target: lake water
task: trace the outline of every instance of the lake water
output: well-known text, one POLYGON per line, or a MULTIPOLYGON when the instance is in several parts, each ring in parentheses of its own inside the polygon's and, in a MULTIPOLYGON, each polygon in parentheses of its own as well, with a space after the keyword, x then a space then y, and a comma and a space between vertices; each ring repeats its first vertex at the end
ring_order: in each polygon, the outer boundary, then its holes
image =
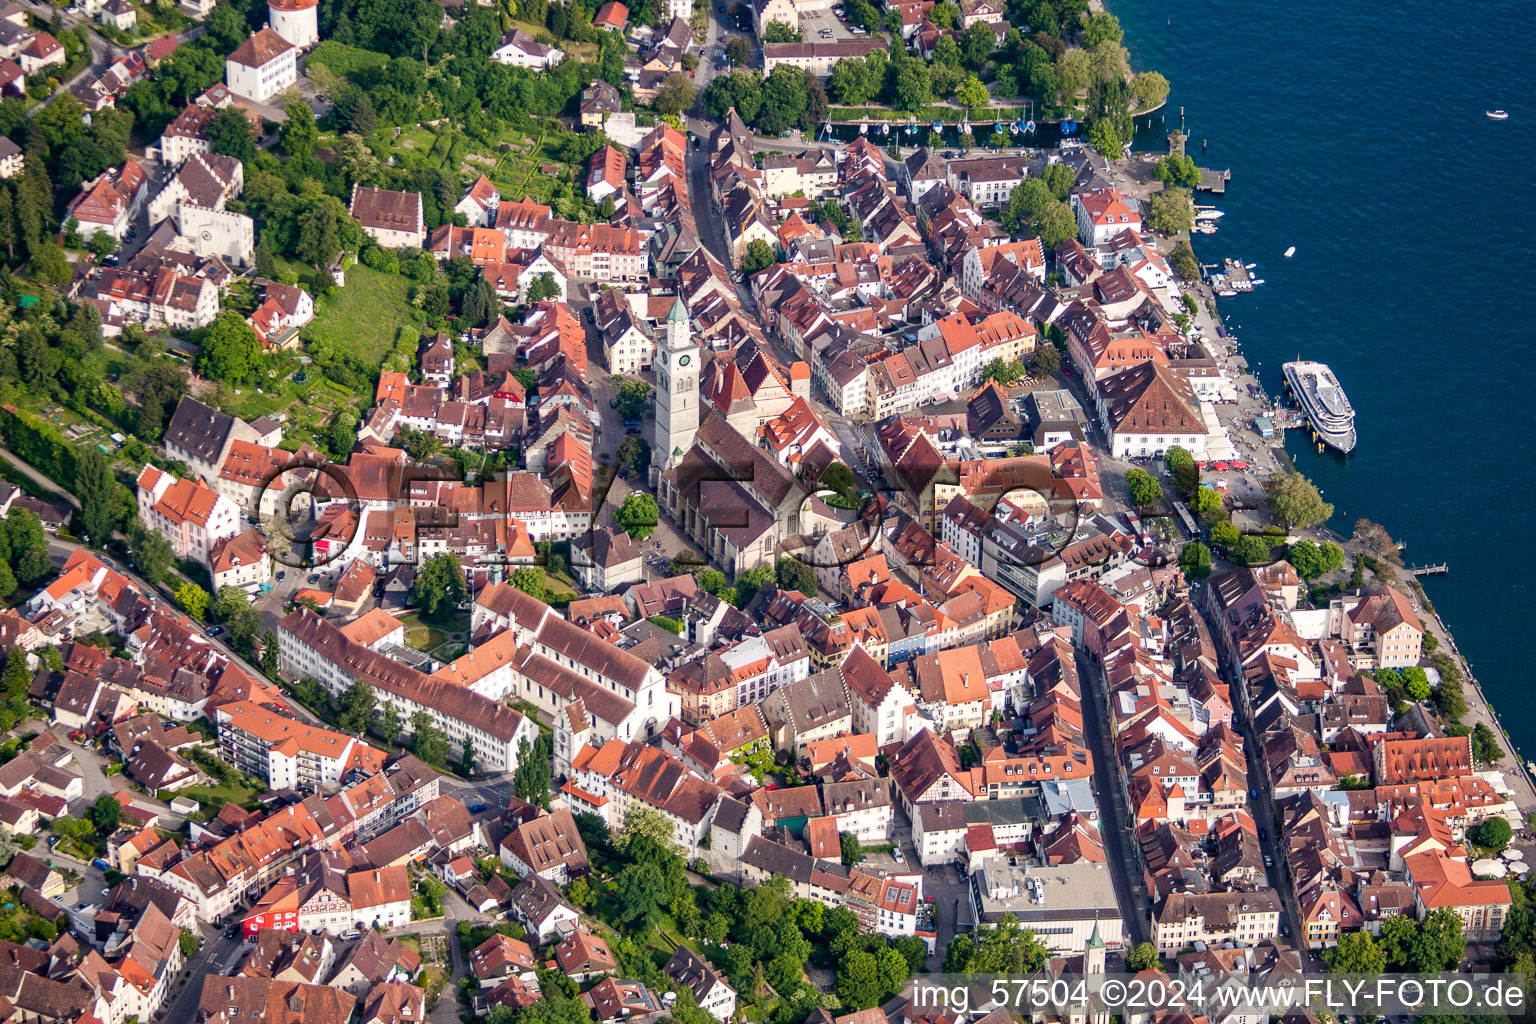
POLYGON ((1358 447, 1349 458, 1318 454, 1294 431, 1288 449, 1337 509, 1332 526, 1347 536, 1356 517, 1376 519, 1406 544, 1410 563, 1449 562, 1450 575, 1426 578, 1426 588, 1517 744, 1536 756, 1536 704, 1526 680, 1536 545, 1536 302, 1526 306, 1536 234, 1524 221, 1536 176, 1536 78, 1528 73, 1528 42, 1536 36, 1536 5, 1499 0, 1451 19, 1445 6, 1416 0, 1388 7, 1302 0, 1301 6, 1172 5, 1141 0, 1111 0, 1136 68, 1161 70, 1173 84, 1164 123, 1142 131, 1137 148, 1157 148, 1184 106, 1191 153, 1203 166, 1232 169, 1220 232, 1194 242, 1203 263, 1231 256, 1257 263, 1264 287, 1224 302, 1222 309, 1269 393, 1281 393, 1280 363, 1298 356, 1329 362, 1357 409, 1358 447), (1508 109, 1509 121, 1490 121, 1486 109, 1508 109))

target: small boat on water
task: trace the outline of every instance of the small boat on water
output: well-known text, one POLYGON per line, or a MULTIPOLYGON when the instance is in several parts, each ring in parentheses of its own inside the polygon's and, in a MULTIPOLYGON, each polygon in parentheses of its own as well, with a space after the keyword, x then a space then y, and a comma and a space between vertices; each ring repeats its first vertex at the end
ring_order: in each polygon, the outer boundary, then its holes
POLYGON ((1283 255, 1286 258, 1292 258, 1296 251, 1296 247, 1293 245, 1286 249, 1283 255))
POLYGON ((1205 234, 1215 234, 1217 229, 1214 223, 1206 222, 1199 222, 1192 230, 1195 232, 1205 234))
POLYGON ((1507 111, 1501 110, 1486 111, 1486 116, 1490 119, 1500 121, 1507 120, 1510 116, 1507 111))

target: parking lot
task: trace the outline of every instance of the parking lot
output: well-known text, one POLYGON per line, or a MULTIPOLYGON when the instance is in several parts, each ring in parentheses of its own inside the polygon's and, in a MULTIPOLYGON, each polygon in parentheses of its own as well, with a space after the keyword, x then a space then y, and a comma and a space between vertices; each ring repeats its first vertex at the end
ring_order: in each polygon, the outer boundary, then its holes
POLYGON ((859 34, 853 32, 828 8, 820 11, 807 11, 800 14, 800 27, 806 42, 826 42, 859 38, 859 34))

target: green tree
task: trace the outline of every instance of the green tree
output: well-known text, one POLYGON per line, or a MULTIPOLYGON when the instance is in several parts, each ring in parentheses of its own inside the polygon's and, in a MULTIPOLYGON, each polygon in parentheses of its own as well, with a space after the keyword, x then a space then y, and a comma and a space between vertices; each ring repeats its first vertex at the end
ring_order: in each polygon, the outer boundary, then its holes
MULTIPOLYGON (((1252 535, 1241 535, 1235 543, 1228 546, 1229 557, 1234 563, 1250 566, 1260 566, 1270 564, 1273 560, 1271 543, 1264 537, 1252 535)), ((1216 533, 1213 529, 1213 540, 1216 533)))
POLYGON ((1031 367, 1034 375, 1039 378, 1045 378, 1057 372, 1061 365, 1061 352, 1055 345, 1044 343, 1037 345, 1031 358, 1031 367))
POLYGON ((412 593, 414 601, 426 616, 451 613, 467 599, 462 566, 458 557, 450 553, 430 557, 418 570, 412 593))
POLYGON ((1133 946, 1125 952, 1124 958, 1127 971, 1134 973, 1150 970, 1157 971, 1163 971, 1162 962, 1155 945, 1150 942, 1142 942, 1133 946))
POLYGON ((695 575, 697 586, 709 594, 716 595, 725 587, 726 579, 723 573, 713 568, 705 568, 698 571, 695 575))
POLYGON ((1125 481, 1131 501, 1139 508, 1146 508, 1156 504, 1163 496, 1162 488, 1156 479, 1141 469, 1132 468, 1125 475, 1125 481))
POLYGON ((181 584, 176 590, 175 595, 177 602, 188 615, 194 619, 200 621, 205 617, 210 600, 210 594, 198 584, 189 581, 181 584))
POLYGON ((650 446, 643 438, 634 435, 627 436, 619 445, 617 452, 617 459, 620 464, 629 468, 631 472, 638 475, 644 474, 649 465, 651 458, 650 446))
POLYGON ((249 115, 240 106, 230 106, 217 109, 207 124, 205 131, 212 151, 216 154, 231 156, 245 163, 253 161, 256 155, 256 130, 249 115))
POLYGON ((1507 820, 1501 816, 1494 816, 1485 819, 1468 830, 1468 838, 1477 846, 1493 855, 1500 853, 1508 846, 1513 836, 1512 828, 1507 820))
POLYGON ((1426 700, 1432 695, 1432 688, 1428 681, 1426 672, 1417 666, 1412 666, 1402 670, 1403 685, 1409 698, 1417 703, 1426 700))
POLYGON ((895 104, 899 110, 916 111, 932 102, 931 81, 928 66, 920 60, 909 59, 902 62, 898 71, 895 84, 895 104))
POLYGON ((1027 372, 1025 366, 1017 360, 1010 360, 999 357, 988 362, 982 369, 982 381, 994 380, 1003 385, 1011 385, 1017 382, 1025 376, 1027 372))
POLYGON ((167 578, 174 560, 174 555, 169 543, 164 536, 155 531, 136 526, 130 536, 130 548, 133 564, 144 577, 152 582, 162 582, 167 578))
POLYGON ((692 108, 699 92, 691 80, 686 74, 675 72, 665 77, 659 87, 654 104, 659 113, 670 116, 677 116, 692 108))
MULTIPOLYGON (((991 98, 986 86, 973 74, 967 76, 956 89, 955 96, 956 101, 970 110, 986 107, 990 104, 991 98)), ((983 25, 982 30, 991 34, 983 25)))
POLYGON ((1163 102, 1167 98, 1170 87, 1167 78, 1154 70, 1135 75, 1131 83, 1131 92, 1136 111, 1141 112, 1148 110, 1163 102))
POLYGON ((1181 551, 1179 559, 1179 563, 1186 576, 1203 579, 1209 576, 1211 572, 1211 552, 1207 546, 1197 541, 1193 541, 1185 545, 1181 551))
POLYGON ((1504 751, 1498 740, 1497 735, 1485 722, 1477 722, 1474 726, 1472 734, 1473 755, 1476 761, 1493 765, 1504 758, 1504 751))
POLYGON ((250 602, 245 592, 238 587, 230 586, 218 587, 214 595, 212 606, 213 615, 220 622, 229 623, 240 611, 250 609, 250 602))
POLYGON ((1287 529, 1307 528, 1329 520, 1333 513, 1333 506, 1323 500, 1315 485, 1299 472, 1277 473, 1267 481, 1265 487, 1270 508, 1277 521, 1287 529))
POLYGON ((360 736, 365 735, 373 721, 375 710, 375 698, 373 687, 362 677, 355 679, 342 697, 341 708, 337 724, 343 732, 360 736))
POLYGON ((1112 14, 1101 11, 1088 14, 1081 32, 1081 40, 1084 46, 1091 48, 1106 42, 1119 44, 1123 37, 1123 32, 1117 18, 1112 14))
POLYGON ((751 63, 751 47, 746 38, 739 36, 733 36, 726 45, 726 54, 732 65, 743 66, 751 63))
POLYGON ((1157 180, 1164 182, 1166 186, 1193 188, 1200 183, 1200 173, 1192 157, 1170 154, 1159 159, 1154 166, 1153 175, 1157 180))
POLYGON ((818 586, 815 570, 809 565, 794 558, 779 558, 775 564, 775 575, 778 585, 784 589, 797 591, 808 596, 815 596, 818 586))
POLYGON ((1177 274, 1187 282, 1194 282, 1199 280, 1200 276, 1199 264, 1188 241, 1181 238, 1174 246, 1170 256, 1170 260, 1172 267, 1177 274))
POLYGON ((75 476, 75 493, 81 504, 80 515, 82 528, 87 540, 104 547, 114 531, 120 516, 117 494, 118 485, 105 458, 94 448, 86 448, 77 460, 75 476))
POLYGON ((645 539, 651 536, 659 520, 659 511, 655 500, 650 494, 641 492, 631 492, 614 514, 615 522, 634 539, 645 539))
POLYGON ((743 274, 749 276, 774 265, 776 260, 773 250, 767 243, 760 239, 753 239, 748 245, 743 257, 742 268, 743 274))
POLYGON ((194 340, 199 346, 198 371, 209 379, 235 384, 247 383, 256 372, 261 355, 261 345, 253 330, 238 312, 227 309, 220 312, 211 324, 194 332, 194 340))
POLYGON ((651 397, 651 388, 645 382, 637 379, 615 377, 618 386, 617 401, 617 409, 621 418, 627 421, 637 421, 643 418, 650 407, 651 397))
POLYGON ((122 814, 122 805, 113 794, 103 793, 91 804, 88 815, 96 830, 102 835, 109 836, 119 827, 122 814))
POLYGON ((548 601, 548 583, 545 571, 541 566, 522 566, 515 570, 511 577, 510 582, 513 587, 541 601, 548 601))
POLYGON ((875 956, 864 950, 854 950, 842 959, 837 971, 836 991, 845 1009, 858 1010, 871 1008, 877 1004, 882 993, 879 975, 879 966, 875 956))
POLYGON ((651 931, 662 916, 666 887, 665 878, 660 867, 652 862, 630 864, 619 872, 616 881, 616 917, 628 933, 639 935, 651 931))
POLYGON ((850 833, 842 833, 840 836, 841 860, 844 865, 850 867, 860 862, 862 855, 862 847, 857 835, 850 833))
POLYGON ((36 246, 32 249, 27 266, 27 271, 34 279, 60 288, 69 282, 71 273, 70 266, 62 248, 50 242, 36 246))
POLYGON ((802 41, 803 36, 799 31, 784 22, 776 20, 771 20, 763 27, 762 42, 767 43, 786 43, 802 41))
POLYGON ((560 288, 550 273, 545 273, 530 283, 527 294, 527 298, 530 305, 549 299, 560 298, 560 288))
POLYGON ((286 155, 301 162, 312 158, 319 141, 319 134, 313 113, 308 104, 301 101, 288 103, 285 108, 286 118, 282 131, 280 145, 286 155))
POLYGON ((737 598, 734 604, 739 608, 744 608, 750 604, 759 590, 772 576, 773 569, 765 564, 742 572, 737 576, 735 588, 737 598))
POLYGON ((1335 946, 1324 951, 1322 955, 1328 970, 1333 973, 1356 974, 1380 974, 1386 970, 1386 956, 1369 931, 1347 931, 1340 935, 1335 946))
POLYGON ((1040 217, 1032 221, 1031 225, 1043 243, 1049 250, 1054 251, 1069 239, 1075 237, 1078 229, 1075 217, 1066 203, 1057 201, 1048 206, 1040 217))
POLYGON ((1194 225, 1194 213, 1192 193, 1188 189, 1175 187, 1153 194, 1148 201, 1146 222, 1152 229, 1169 236, 1188 232, 1194 225))
POLYGON ((380 728, 386 747, 392 746, 399 734, 401 726, 399 713, 393 701, 386 701, 383 706, 380 724, 380 728))
POLYGON ((513 792, 518 798, 546 809, 549 807, 552 784, 552 742, 550 735, 541 731, 532 744, 520 740, 517 762, 513 780, 513 792))
POLYGON ((491 324, 499 314, 500 306, 499 300, 491 284, 484 276, 479 276, 467 289, 462 300, 460 310, 461 317, 465 323, 472 327, 481 327, 491 324))
POLYGON ((429 715, 424 711, 419 711, 412 715, 411 722, 413 735, 412 746, 413 753, 421 760, 434 768, 443 769, 451 749, 448 735, 441 729, 434 725, 429 715))

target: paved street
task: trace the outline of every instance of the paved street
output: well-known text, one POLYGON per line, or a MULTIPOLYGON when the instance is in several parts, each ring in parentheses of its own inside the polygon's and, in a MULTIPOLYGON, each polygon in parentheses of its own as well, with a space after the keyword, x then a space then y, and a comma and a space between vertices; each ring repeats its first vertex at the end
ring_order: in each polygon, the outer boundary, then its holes
POLYGON ((1148 939, 1151 901, 1143 883, 1139 848, 1133 830, 1133 820, 1125 803, 1120 765, 1108 727, 1109 717, 1105 679, 1099 666, 1085 654, 1079 652, 1077 664, 1082 693, 1084 737, 1094 761, 1094 793, 1100 816, 1099 826, 1122 918, 1125 924, 1125 944, 1132 945, 1148 939))

